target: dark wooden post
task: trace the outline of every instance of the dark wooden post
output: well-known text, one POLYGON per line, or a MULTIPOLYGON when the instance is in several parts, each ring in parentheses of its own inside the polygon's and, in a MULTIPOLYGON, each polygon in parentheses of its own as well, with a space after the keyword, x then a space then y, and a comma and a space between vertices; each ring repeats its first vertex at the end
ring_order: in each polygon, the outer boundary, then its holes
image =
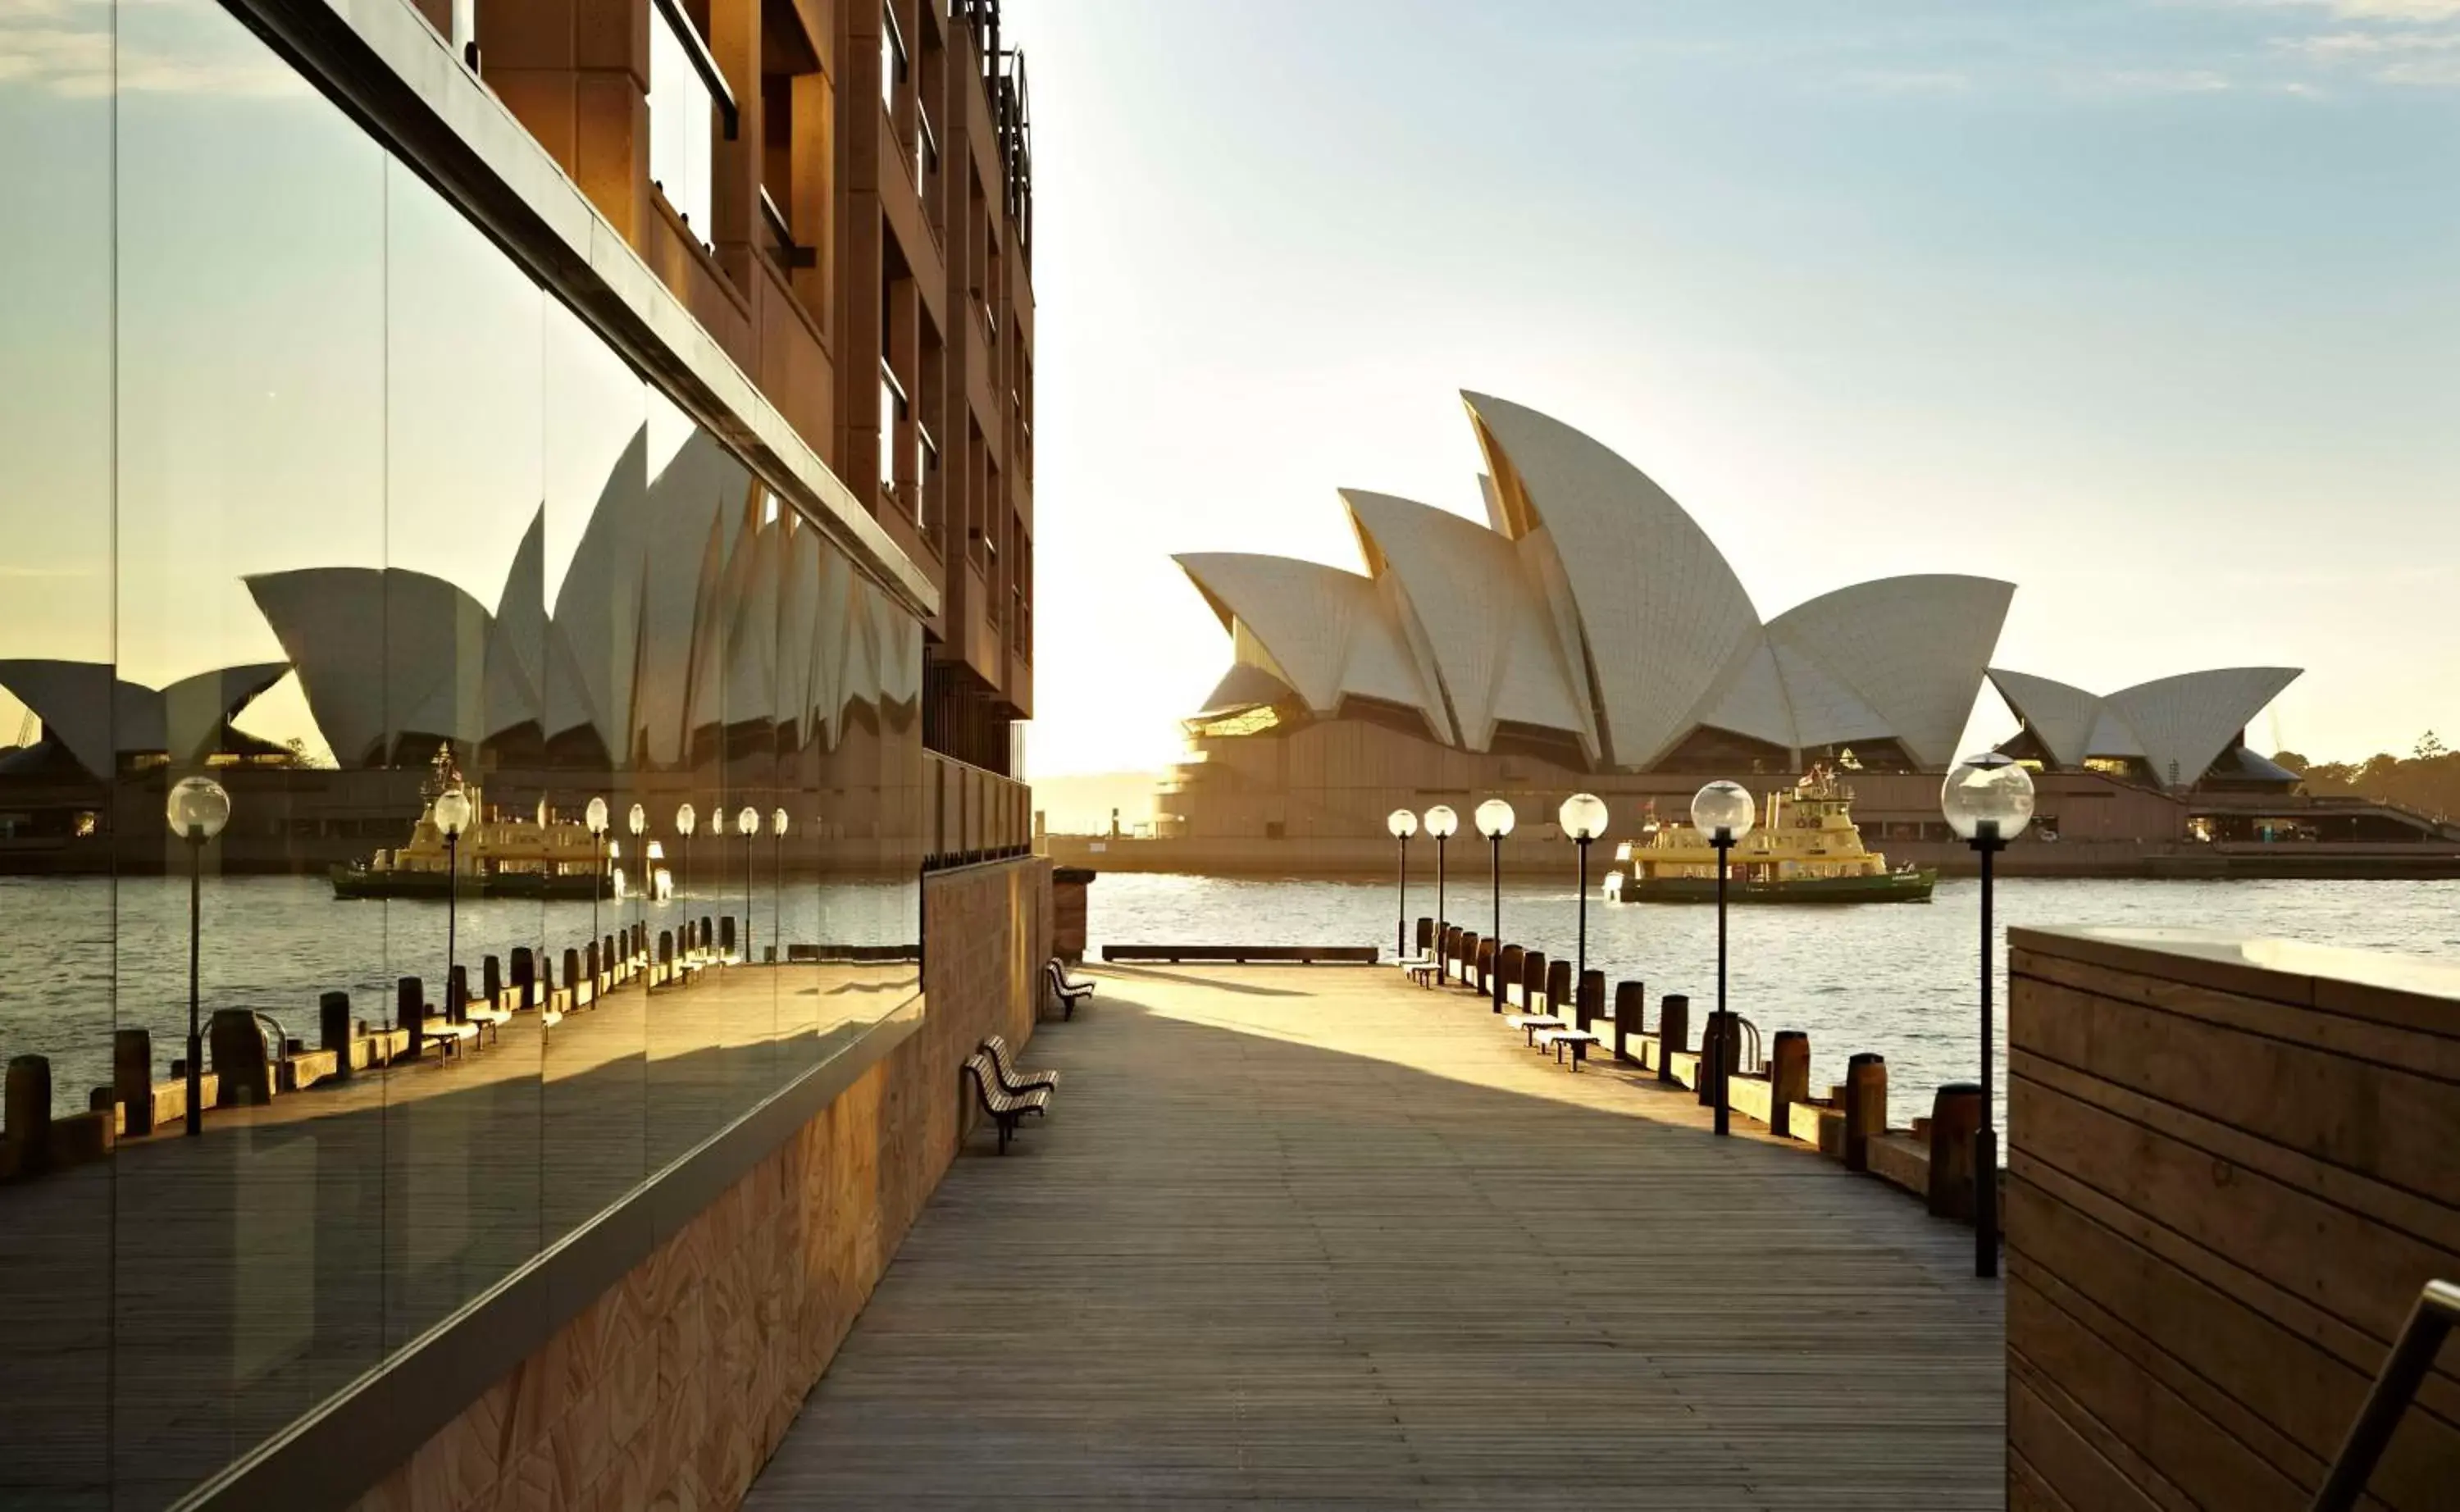
POLYGON ((1587 1032, 1596 1021, 1603 1018, 1605 1012, 1605 981, 1601 969, 1588 969, 1582 972, 1577 989, 1576 1005, 1576 1028, 1587 1032))
POLYGON ((1629 1048, 1632 1042, 1644 1035, 1644 985, 1639 981, 1623 980, 1616 984, 1613 1012, 1615 1059, 1627 1063, 1634 1059, 1629 1048))
POLYGON ((487 1008, 494 1009, 499 1001, 503 988, 503 976, 499 957, 492 952, 483 956, 481 975, 482 1001, 487 1008))
POLYGON ((1421 916, 1416 920, 1415 930, 1416 954, 1423 957, 1432 953, 1434 920, 1430 916, 1421 916))
POLYGON ((420 978, 414 976, 402 976, 396 982, 395 1026, 407 1031, 404 1053, 407 1057, 415 1060, 422 1051, 424 1010, 423 985, 420 978))
POLYGON ((730 914, 717 919, 719 947, 722 952, 731 954, 734 951, 736 939, 735 917, 730 914))
POLYGON ((116 1030, 113 1037, 113 1099, 125 1109, 125 1132, 133 1137, 152 1134, 155 1122, 150 1031, 140 1028, 116 1030))
POLYGON ((1464 986, 1477 986, 1476 963, 1482 942, 1477 933, 1465 930, 1462 935, 1458 956, 1457 979, 1464 986))
MULTIPOLYGON (((696 941, 697 948, 705 953, 712 948, 714 923, 711 916, 704 915, 699 918, 696 941)), ((727 945, 731 948, 732 941, 731 917, 728 924, 727 945)))
POLYGON ((573 994, 572 1008, 577 1010, 580 1006, 578 990, 583 980, 583 965, 580 951, 567 947, 562 953, 562 981, 565 989, 573 994))
POLYGON ((335 1077, 345 1082, 353 1075, 352 1056, 353 1036, 350 1000, 347 991, 329 990, 319 995, 320 1048, 334 1052, 336 1055, 335 1077))
POLYGON ((674 957, 674 937, 671 929, 662 929, 657 936, 657 964, 663 969, 671 967, 674 957))
POLYGON ((1854 1054, 1849 1060, 1845 1096, 1844 1160, 1849 1171, 1868 1170, 1867 1140, 1887 1132, 1887 1076, 1884 1057, 1874 1053, 1854 1054))
POLYGON ((1473 959, 1473 984, 1483 993, 1492 996, 1492 976, 1497 944, 1490 936, 1477 941, 1473 959))
POLYGON ((264 1034, 252 1011, 243 1009, 216 1009, 206 1028, 211 1066, 219 1080, 219 1104, 225 1106, 266 1105, 274 1098, 275 1075, 267 1055, 264 1034))
POLYGON ((1666 1085, 1679 1085, 1673 1070, 1673 1054, 1688 1050, 1688 999, 1686 994, 1669 993, 1663 996, 1660 1014, 1658 1080, 1666 1085))
POLYGON ((1535 1013, 1540 1012, 1539 1005, 1544 993, 1548 968, 1547 958, 1543 951, 1526 950, 1523 956, 1521 985, 1523 993, 1522 1008, 1525 1012, 1535 1013))
POLYGON ((1791 1137, 1791 1105, 1809 1098, 1810 1051, 1807 1033, 1797 1031, 1780 1031, 1774 1035, 1769 1070, 1771 1084, 1771 1131, 1776 1135, 1791 1137))
POLYGON ((522 946, 514 948, 511 953, 510 986, 516 990, 518 1007, 527 1008, 536 1006, 537 958, 530 947, 522 946))
POLYGON ((1526 954, 1524 948, 1516 943, 1500 947, 1497 969, 1503 985, 1503 991, 1496 994, 1497 1004, 1508 1002, 1510 989, 1521 981, 1526 954))
POLYGON ((1573 1006, 1573 963, 1565 960, 1551 960, 1548 965, 1546 979, 1546 1012, 1560 1016, 1566 1009, 1573 1006))
POLYGON ((446 1015, 450 1021, 458 1024, 466 1021, 469 999, 469 984, 466 965, 456 963, 451 967, 448 978, 447 1009, 446 1015))
POLYGON ((53 1091, 50 1063, 46 1055, 30 1054, 13 1056, 7 1064, 4 1090, 0 1090, 0 1132, 17 1149, 17 1168, 21 1174, 43 1170, 50 1164, 53 1091))
POLYGON ((1980 1125, 1983 1112, 1983 1090, 1977 1083, 1952 1083, 1937 1089, 1929 1130, 1930 1158, 1928 1205, 1931 1213, 1970 1223, 1974 1215, 1974 1136, 1980 1125))
MULTIPOLYGON (((1706 1016, 1694 1090, 1699 1106, 1712 1108, 1717 1077, 1717 1057, 1731 1041, 1728 1036, 1729 1012, 1711 1009, 1706 1016)), ((1730 1072, 1732 1062, 1727 1061, 1725 1069, 1730 1072)))

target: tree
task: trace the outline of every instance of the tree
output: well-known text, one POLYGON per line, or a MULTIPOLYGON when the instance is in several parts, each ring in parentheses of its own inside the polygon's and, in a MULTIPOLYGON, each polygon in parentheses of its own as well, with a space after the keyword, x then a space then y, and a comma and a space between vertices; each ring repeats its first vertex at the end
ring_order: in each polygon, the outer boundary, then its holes
POLYGON ((2420 736, 2413 750, 2414 758, 2421 761, 2434 760, 2450 753, 2430 728, 2420 736))

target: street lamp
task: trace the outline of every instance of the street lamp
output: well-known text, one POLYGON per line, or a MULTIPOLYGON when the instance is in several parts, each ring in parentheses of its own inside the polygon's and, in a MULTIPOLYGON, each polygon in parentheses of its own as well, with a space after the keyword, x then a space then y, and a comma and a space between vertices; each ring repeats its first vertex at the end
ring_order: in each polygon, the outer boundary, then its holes
POLYGON ((1493 948, 1490 957, 1489 976, 1493 993, 1493 1012, 1499 1013, 1502 1002, 1499 882, 1500 847, 1503 838, 1511 833, 1516 821, 1516 813, 1511 803, 1501 799, 1491 799, 1480 803, 1474 812, 1474 820, 1479 832, 1489 839, 1491 847, 1491 875, 1493 948))
POLYGON ((171 787, 166 799, 166 819, 172 832, 187 843, 190 855, 189 1025, 186 1056, 186 1136, 201 1135, 201 1075, 202 1046, 200 1000, 201 880, 202 851, 205 843, 225 829, 232 809, 228 792, 210 777, 195 776, 181 779, 171 787))
MULTIPOLYGON (((644 848, 640 841, 647 829, 647 816, 644 805, 637 801, 630 806, 627 817, 627 827, 635 841, 635 857, 643 860, 646 872, 646 860, 643 856, 644 848)), ((646 894, 638 909, 642 930, 646 934, 646 894)), ((632 955, 632 942, 627 940, 625 954, 627 959, 632 955)))
MULTIPOLYGON (((1578 908, 1579 926, 1575 991, 1585 973, 1585 913, 1587 884, 1587 858, 1589 845, 1603 834, 1608 820, 1608 809, 1604 802, 1594 795, 1582 793, 1567 798, 1559 809, 1559 822, 1563 832, 1578 841, 1580 858, 1580 884, 1578 908)), ((1549 1004, 1549 1012, 1555 1012, 1555 1005, 1549 1004)))
POLYGON ((454 998, 453 976, 457 946, 457 841, 472 820, 472 805, 465 790, 456 786, 438 795, 432 807, 433 821, 445 839, 448 855, 448 951, 444 991, 447 1015, 450 1019, 456 1005, 454 998))
POLYGON ((1732 845, 1752 828, 1757 807, 1750 792, 1732 781, 1721 779, 1706 784, 1694 797, 1691 812, 1694 828, 1707 835, 1717 853, 1718 964, 1717 972, 1717 1013, 1711 1021, 1711 1045, 1703 1048, 1708 1051, 1714 1133, 1728 1135, 1729 1118, 1726 1094, 1730 1072, 1728 1046, 1734 1038, 1727 1013, 1728 939, 1727 930, 1727 884, 1732 845))
POLYGON ((1410 959, 1407 938, 1406 892, 1407 886, 1407 845, 1409 838, 1416 832, 1418 825, 1417 817, 1410 811, 1405 808, 1392 811, 1388 817, 1388 829, 1398 841, 1399 867, 1399 921, 1396 926, 1396 956, 1404 961, 1410 959))
MULTIPOLYGON (((681 839, 681 877, 676 896, 688 900, 689 895, 690 841, 697 825, 697 811, 689 801, 678 805, 674 820, 676 829, 681 839)), ((683 931, 689 943, 691 936, 691 923, 688 902, 683 931)), ((722 830, 723 820, 721 813, 717 818, 717 827, 722 830)), ((701 942, 702 948, 706 948, 706 942, 701 942)))
MULTIPOLYGON (((593 838, 594 866, 592 884, 592 930, 589 938, 592 949, 596 949, 600 939, 600 890, 605 884, 607 872, 605 849, 610 819, 607 803, 603 797, 593 797, 586 805, 584 823, 593 838)), ((591 985, 593 994, 598 990, 598 984, 594 979, 591 985)))
POLYGON ((748 803, 741 807, 736 816, 737 830, 744 838, 746 856, 746 912, 744 918, 744 927, 742 958, 745 965, 751 965, 753 958, 753 845, 759 829, 760 818, 755 809, 748 803))
POLYGON ((772 948, 783 948, 782 909, 784 893, 782 861, 784 840, 790 828, 791 819, 783 806, 774 809, 771 818, 771 827, 774 842, 773 862, 774 877, 774 889, 773 897, 773 937, 775 942, 772 948))
POLYGON ((1435 940, 1440 950, 1446 928, 1445 891, 1445 842, 1458 829, 1458 815, 1450 806, 1438 804, 1427 811, 1423 820, 1425 832, 1435 839, 1437 853, 1437 912, 1435 918, 1435 940))
POLYGON ((1998 1274, 1998 1182, 1993 1085, 1993 857, 2028 825, 2034 813, 2034 787, 2025 767, 2000 752, 1986 752, 1960 763, 1945 778, 1940 793, 1941 811, 1951 827, 1979 854, 1981 882, 1981 1003, 1980 1029, 1981 1107, 1974 1146, 1976 1275, 1984 1279, 1998 1274))

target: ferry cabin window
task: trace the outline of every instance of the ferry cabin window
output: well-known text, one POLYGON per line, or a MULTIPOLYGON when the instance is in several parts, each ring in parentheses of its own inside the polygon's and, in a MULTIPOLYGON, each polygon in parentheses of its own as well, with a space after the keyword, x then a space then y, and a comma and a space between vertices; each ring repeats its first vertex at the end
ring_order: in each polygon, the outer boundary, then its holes
POLYGON ((679 33, 673 14, 665 6, 652 6, 647 107, 650 119, 650 175, 669 203, 704 245, 709 242, 711 224, 712 144, 713 98, 693 63, 690 44, 679 33))

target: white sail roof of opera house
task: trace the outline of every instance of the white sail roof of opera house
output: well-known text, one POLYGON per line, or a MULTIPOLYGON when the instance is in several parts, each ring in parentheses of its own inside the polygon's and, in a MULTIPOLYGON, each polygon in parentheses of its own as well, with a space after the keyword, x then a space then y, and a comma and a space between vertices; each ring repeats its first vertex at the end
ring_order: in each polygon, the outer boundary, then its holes
POLYGON ((1794 753, 1857 741, 1895 740, 1912 761, 1934 768, 1952 763, 2014 590, 2006 582, 1954 574, 1896 577, 1843 587, 1764 621, 1716 544, 1664 489, 1600 442, 1534 410, 1479 394, 1463 395, 1488 465, 1489 526, 1433 506, 1369 491, 1343 490, 1365 566, 1364 574, 1274 556, 1213 553, 1177 558, 1233 636, 1234 671, 1208 701, 1208 712, 1272 701, 1278 684, 1318 716, 1338 716, 1347 698, 1368 698, 1418 711, 1434 739, 1485 752, 1507 726, 1568 735, 1596 766, 1654 767, 1701 731, 1724 731, 1794 753))
POLYGON ((2056 764, 2076 767, 2090 758, 2140 758, 2156 779, 2174 784, 2195 782, 2237 739, 2255 716, 2301 673, 2298 668, 2253 667, 2211 670, 2162 677, 2102 696, 2049 678, 2001 669, 1988 671, 1993 685, 2056 764))

